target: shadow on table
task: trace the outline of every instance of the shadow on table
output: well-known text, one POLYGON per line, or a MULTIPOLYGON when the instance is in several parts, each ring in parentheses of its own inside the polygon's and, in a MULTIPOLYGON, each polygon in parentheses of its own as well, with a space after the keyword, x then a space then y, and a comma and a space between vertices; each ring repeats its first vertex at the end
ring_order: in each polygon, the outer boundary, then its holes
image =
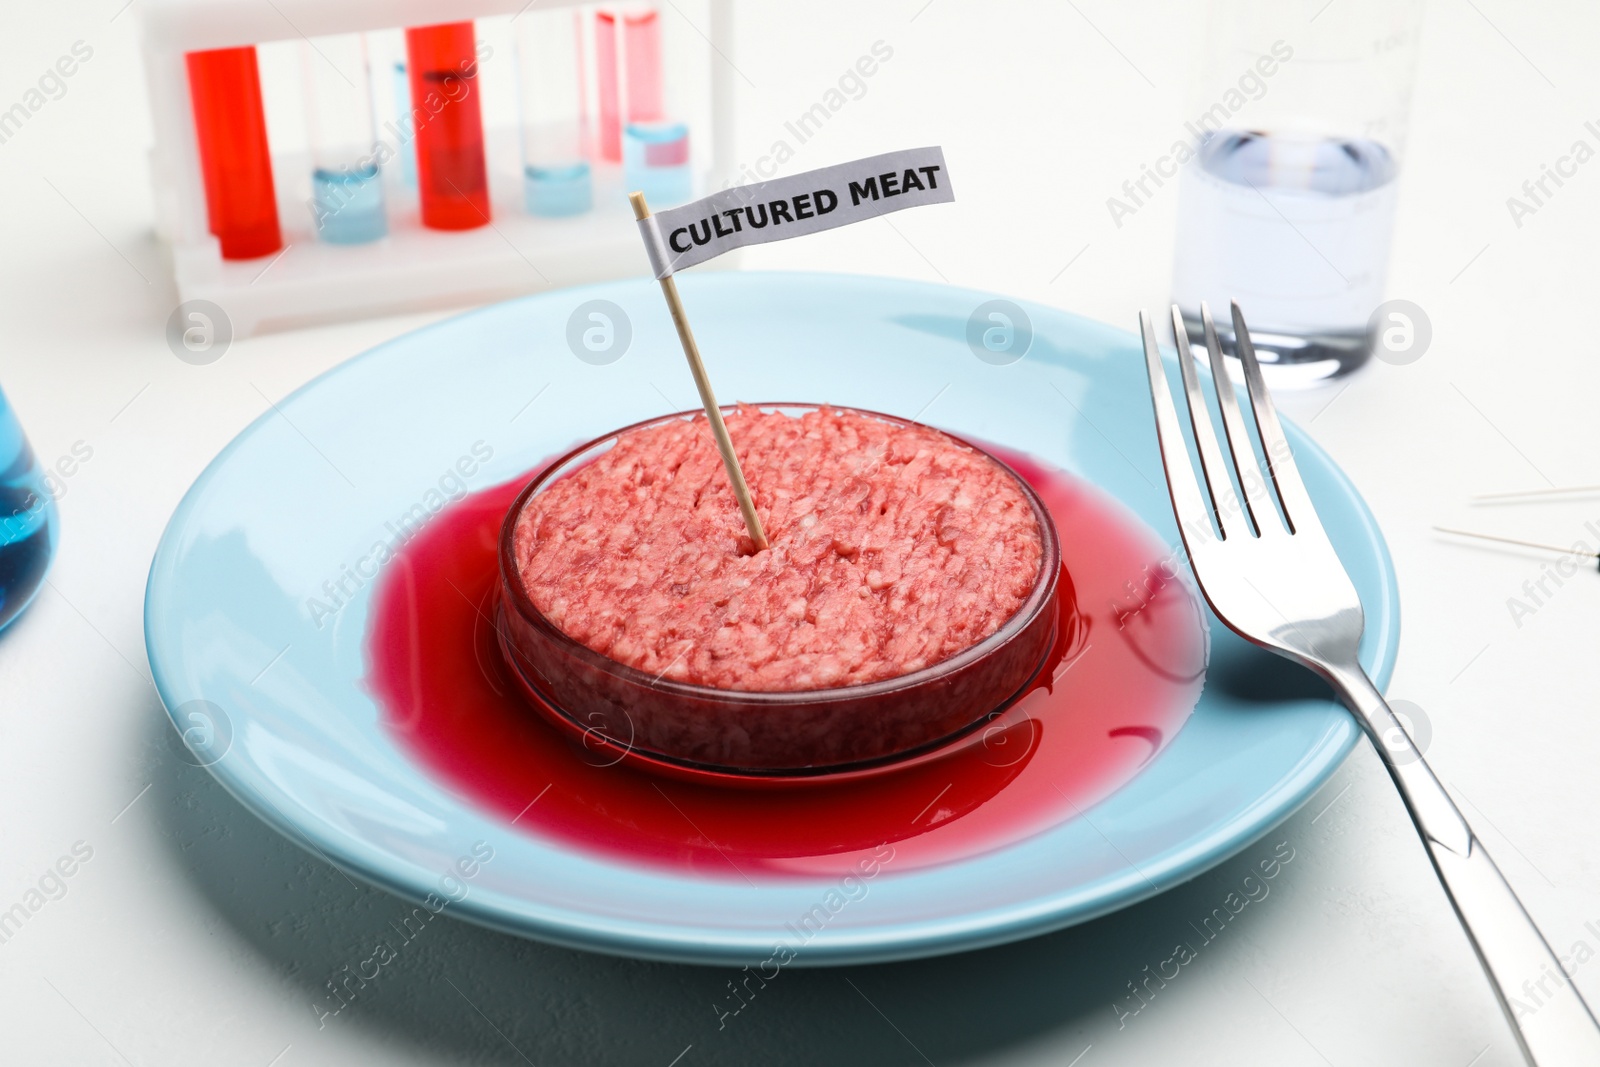
POLYGON ((357 883, 281 836, 240 805, 206 772, 176 758, 162 716, 152 743, 155 808, 175 866, 215 908, 228 927, 280 977, 287 997, 304 1004, 305 1026, 283 1036, 301 1050, 315 1045, 321 1030, 367 1031, 382 1041, 428 1050, 454 1063, 669 1066, 690 1045, 681 1067, 712 1063, 950 1064, 1049 1038, 1071 1047, 1075 1034, 1102 1033, 1117 1020, 1113 1003, 1131 997, 1128 984, 1169 956, 1191 922, 1210 913, 1239 881, 1238 860, 1141 904, 1085 925, 1010 945, 943 958, 873 966, 780 972, 739 1014, 718 1019, 730 1006, 734 969, 630 961, 535 943, 444 917, 426 923, 405 943, 394 930, 413 908, 381 890, 357 883), (350 978, 342 1011, 328 984, 355 971, 382 940, 401 947, 364 987, 350 978))

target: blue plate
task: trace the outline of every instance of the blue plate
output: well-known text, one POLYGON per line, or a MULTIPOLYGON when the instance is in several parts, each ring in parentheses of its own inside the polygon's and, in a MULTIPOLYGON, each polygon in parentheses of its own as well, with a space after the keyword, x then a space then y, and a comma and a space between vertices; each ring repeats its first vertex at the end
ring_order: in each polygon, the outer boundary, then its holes
MULTIPOLYGON (((248 427, 205 470, 177 508, 154 558, 146 599, 146 641, 158 690, 198 757, 240 801, 304 848, 397 894, 505 931, 604 952, 680 961, 745 964, 761 961, 835 886, 801 876, 760 882, 634 864, 511 830, 425 773, 392 741, 360 679, 372 581, 350 569, 453 470, 472 468, 467 488, 487 488, 608 429, 696 403, 658 286, 643 279, 554 292, 482 309, 393 340, 312 381, 248 427), (493 862, 473 865, 477 841, 494 842, 493 862)), ((1178 540, 1161 474, 1141 353, 1134 335, 1036 304, 983 307, 992 295, 899 280, 810 274, 703 273, 681 278, 684 299, 723 399, 804 398, 896 413, 1026 452, 1100 485, 1174 545, 1178 540)), ((1212 619, 1212 660, 1201 703, 1177 737, 1132 780, 1089 811, 1017 843, 942 866, 881 874, 804 943, 795 965, 858 963, 952 952, 1022 938, 1102 915, 1197 875, 1245 847, 1293 811, 1334 771, 1359 734, 1352 720, 1298 672, 1246 645, 1212 619)), ((1391 564, 1375 521, 1342 473, 1299 429, 1287 427, 1306 484, 1367 609, 1362 662, 1386 683, 1398 643, 1398 594, 1391 564)))

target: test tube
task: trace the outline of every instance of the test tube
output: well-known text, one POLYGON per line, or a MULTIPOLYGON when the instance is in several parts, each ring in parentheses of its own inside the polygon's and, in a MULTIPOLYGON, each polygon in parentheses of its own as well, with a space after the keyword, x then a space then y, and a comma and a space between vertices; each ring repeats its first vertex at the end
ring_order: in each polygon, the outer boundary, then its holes
POLYGON ((366 42, 363 34, 353 33, 301 42, 300 57, 308 109, 307 125, 312 157, 312 211, 314 224, 321 239, 333 244, 357 244, 379 239, 388 233, 375 133, 366 42))
POLYGON ((651 205, 671 206, 691 199, 693 187, 689 148, 688 128, 684 123, 675 121, 631 122, 624 129, 624 174, 628 189, 642 192, 651 205))
POLYGON ((643 192, 649 202, 667 206, 689 200, 692 190, 688 129, 684 123, 668 119, 665 106, 660 21, 654 8, 626 11, 622 18, 625 106, 626 121, 622 131, 622 159, 627 187, 643 192))
POLYGON ((596 74, 599 118, 599 146, 601 158, 611 162, 623 162, 623 142, 625 126, 633 122, 660 122, 664 117, 660 24, 657 12, 651 7, 635 7, 618 12, 604 8, 596 13, 595 32, 596 74))
POLYGON ((415 190, 417 186, 416 155, 414 142, 415 130, 411 114, 412 108, 410 86, 405 59, 396 59, 392 66, 393 89, 397 115, 395 130, 399 141, 398 152, 401 168, 401 181, 406 188, 415 190))
POLYGON ((611 163, 621 163, 621 136, 622 118, 620 77, 618 59, 619 43, 617 38, 616 17, 611 11, 601 10, 595 13, 596 92, 599 128, 597 141, 600 158, 611 163))
POLYGON ((583 101, 582 17, 576 9, 529 12, 516 21, 516 53, 521 115, 526 211, 537 216, 557 217, 580 214, 592 208, 592 178, 588 155, 587 116, 583 101))
POLYGON ((628 122, 657 122, 664 118, 660 20, 654 8, 626 11, 623 16, 624 49, 626 78, 626 113, 628 122))
POLYGON ((250 259, 277 252, 282 245, 255 47, 247 46, 187 53, 186 62, 210 232, 218 238, 224 259, 250 259))
POLYGON ((407 55, 416 146, 419 197, 423 226, 456 231, 485 225, 491 220, 473 23, 461 22, 406 29, 407 55))

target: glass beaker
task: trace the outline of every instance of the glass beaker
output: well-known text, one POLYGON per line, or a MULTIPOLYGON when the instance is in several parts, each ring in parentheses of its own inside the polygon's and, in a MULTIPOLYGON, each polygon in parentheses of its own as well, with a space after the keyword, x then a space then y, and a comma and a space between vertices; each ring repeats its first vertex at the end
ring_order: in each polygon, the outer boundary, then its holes
POLYGON ((1182 309, 1192 343, 1201 344, 1200 302, 1209 303, 1225 351, 1234 351, 1229 300, 1239 301, 1269 382, 1275 386, 1309 385, 1348 373, 1366 362, 1373 351, 1368 321, 1384 297, 1393 220, 1422 18, 1421 0, 1307 0, 1211 0, 1205 52, 1191 97, 1186 140, 1174 145, 1173 156, 1181 171, 1172 298, 1182 309))

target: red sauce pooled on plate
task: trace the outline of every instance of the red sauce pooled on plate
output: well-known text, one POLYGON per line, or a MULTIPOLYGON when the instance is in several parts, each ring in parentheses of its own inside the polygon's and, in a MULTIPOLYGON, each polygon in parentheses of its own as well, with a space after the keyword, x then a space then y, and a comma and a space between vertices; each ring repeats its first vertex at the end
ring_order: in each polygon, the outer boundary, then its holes
POLYGON ((469 496, 439 514, 388 563, 376 589, 369 620, 367 684, 396 742, 443 784, 519 830, 590 854, 731 879, 793 875, 837 876, 885 842, 894 843, 896 871, 953 862, 1021 840, 1072 818, 1128 781, 1175 734, 1198 700, 1207 648, 1202 616, 1191 594, 1163 563, 1167 551, 1159 539, 1118 504, 1079 480, 1002 449, 988 449, 1033 485, 1050 509, 1060 535, 1063 567, 1060 640, 1036 687, 973 743, 953 747, 951 755, 859 781, 756 790, 668 778, 616 763, 613 753, 572 743, 519 698, 503 667, 492 622, 499 579, 497 552, 501 523, 527 476, 469 496))

